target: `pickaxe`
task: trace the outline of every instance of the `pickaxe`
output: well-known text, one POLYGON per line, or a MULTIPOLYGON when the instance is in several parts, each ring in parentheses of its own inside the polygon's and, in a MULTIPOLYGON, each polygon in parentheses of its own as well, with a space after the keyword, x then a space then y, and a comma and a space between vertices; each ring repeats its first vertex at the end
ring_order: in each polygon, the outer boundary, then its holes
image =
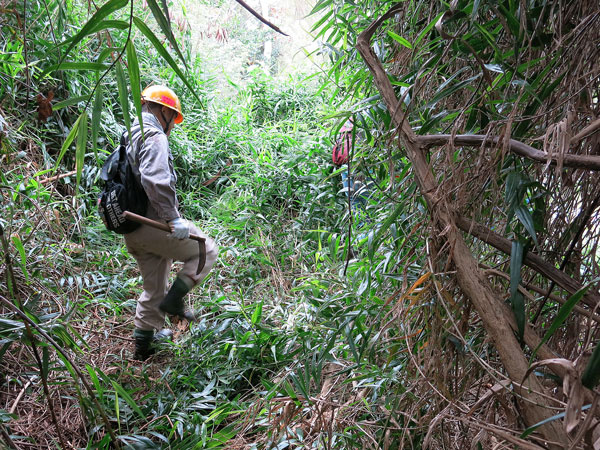
MULTIPOLYGON (((122 215, 125 219, 133 221, 141 224, 150 226, 167 232, 171 232, 170 226, 165 223, 160 222, 132 213, 128 211, 124 211, 122 215)), ((206 253, 205 238, 199 236, 194 234, 190 234, 188 239, 196 240, 199 244, 199 260, 196 274, 199 274, 205 266, 206 258, 206 253)))

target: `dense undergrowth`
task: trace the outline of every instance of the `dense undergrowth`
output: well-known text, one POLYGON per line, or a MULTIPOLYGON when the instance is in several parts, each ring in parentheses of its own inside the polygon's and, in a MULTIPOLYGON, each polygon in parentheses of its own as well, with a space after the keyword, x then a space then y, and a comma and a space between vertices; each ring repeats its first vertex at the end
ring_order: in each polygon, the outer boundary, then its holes
MULTIPOLYGON (((5 17, 1 26, 17 36, 19 20, 37 20, 25 47, 5 38, 2 65, 2 222, 5 263, 2 267, 2 433, 7 444, 22 448, 127 446, 137 448, 261 448, 296 445, 359 446, 365 436, 382 440, 392 412, 402 360, 397 344, 384 343, 385 353, 379 355, 378 324, 385 312, 380 294, 398 282, 386 275, 406 241, 395 226, 387 253, 367 256, 369 221, 360 241, 348 232, 349 212, 338 173, 330 162, 331 129, 344 118, 325 120, 329 107, 316 79, 303 78, 273 79, 259 67, 248 71, 246 86, 231 86, 236 92, 227 103, 211 96, 211 81, 202 76, 202 58, 191 58, 187 78, 196 95, 167 67, 158 68, 152 46, 140 38, 135 39, 142 86, 162 80, 182 95, 186 119, 171 138, 183 215, 197 222, 220 246, 219 262, 206 282, 189 299, 203 313, 199 323, 191 327, 176 326, 176 342, 145 365, 132 361, 132 319, 141 279, 119 236, 105 231, 95 212, 99 167, 136 110, 122 116, 119 72, 109 72, 89 97, 102 72, 84 71, 85 63, 109 56, 102 48, 108 38, 100 33, 72 57, 75 69, 36 81, 39 74, 54 62, 45 53, 65 27, 79 24, 80 11, 53 3, 51 34, 43 25, 44 4, 32 2, 39 10, 5 17), (83 106, 92 108, 90 141, 77 142, 76 153, 63 146, 64 139, 75 126, 83 106), (327 429, 334 413, 345 425, 339 430, 327 429), (369 432, 355 424, 367 420, 369 432), (53 110, 43 110, 47 100, 53 110)), ((379 213, 376 189, 372 197, 372 222, 379 213)), ((128 30, 113 30, 112 40, 123 39, 128 30)), ((408 279, 417 279, 420 270, 416 266, 408 279)))

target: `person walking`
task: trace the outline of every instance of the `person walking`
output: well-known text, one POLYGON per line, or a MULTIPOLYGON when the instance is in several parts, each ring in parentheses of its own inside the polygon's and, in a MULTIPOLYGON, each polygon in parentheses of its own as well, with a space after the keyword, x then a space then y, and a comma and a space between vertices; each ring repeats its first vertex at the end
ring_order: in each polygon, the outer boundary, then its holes
POLYGON ((332 161, 336 168, 342 169, 341 173, 342 187, 349 200, 353 214, 356 214, 355 222, 359 228, 363 225, 367 217, 366 208, 366 204, 370 196, 369 189, 370 185, 364 183, 364 176, 359 173, 349 173, 349 161, 351 150, 353 146, 353 139, 356 139, 356 133, 353 138, 354 128, 354 123, 350 118, 342 127, 332 149, 332 161))
POLYGON ((203 233, 192 223, 181 217, 176 192, 176 176, 173 165, 173 158, 169 149, 168 138, 174 126, 184 121, 180 100, 170 88, 160 85, 152 85, 142 92, 142 128, 137 119, 133 124, 130 136, 126 138, 127 152, 135 177, 148 195, 149 205, 145 217, 169 224, 171 234, 143 224, 134 231, 124 235, 127 249, 137 262, 143 281, 143 291, 137 302, 134 324, 134 334, 135 344, 134 359, 142 361, 155 353, 155 343, 172 338, 172 330, 163 329, 166 314, 190 321, 196 320, 195 314, 184 306, 184 296, 207 276, 216 261, 218 249, 214 241, 203 233), (198 244, 188 238, 191 232, 205 239, 206 256, 204 268, 196 274, 201 256, 198 244), (167 291, 168 278, 173 261, 183 262, 183 266, 167 291))

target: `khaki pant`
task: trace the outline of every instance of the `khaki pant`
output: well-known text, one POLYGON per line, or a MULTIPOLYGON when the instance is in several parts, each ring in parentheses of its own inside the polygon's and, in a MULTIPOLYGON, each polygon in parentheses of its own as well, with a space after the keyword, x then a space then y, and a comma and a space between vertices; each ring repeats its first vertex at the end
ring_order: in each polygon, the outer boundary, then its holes
MULTIPOLYGON (((190 282, 195 286, 207 276, 217 258, 218 248, 214 241, 201 232, 195 225, 190 222, 190 232, 205 238, 206 252, 206 264, 200 273, 196 274, 199 258, 199 242, 189 239, 180 240, 169 236, 169 233, 144 225, 132 232, 125 235, 125 241, 128 251, 137 261, 143 280, 143 291, 137 303, 136 314, 134 322, 135 327, 144 330, 160 330, 164 325, 165 314, 158 309, 168 290, 168 278, 173 260, 183 262, 183 267, 178 273, 186 282, 190 282)), ((155 220, 161 220, 154 217, 149 217, 155 220)))

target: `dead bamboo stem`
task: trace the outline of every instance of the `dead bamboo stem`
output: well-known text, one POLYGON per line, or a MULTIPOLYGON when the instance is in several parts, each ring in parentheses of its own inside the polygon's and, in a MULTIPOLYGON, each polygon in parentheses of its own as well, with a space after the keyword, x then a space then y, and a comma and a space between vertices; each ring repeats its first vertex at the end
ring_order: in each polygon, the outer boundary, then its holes
MULTIPOLYGON (((566 167, 596 171, 600 171, 600 157, 591 155, 576 155, 570 154, 560 155, 551 155, 543 151, 534 148, 522 142, 510 138, 507 144, 509 150, 517 155, 530 159, 536 162, 544 164, 557 165, 560 159, 561 164, 566 167)), ((418 139, 424 148, 444 145, 450 142, 458 146, 464 146, 477 147, 481 146, 490 147, 497 145, 504 145, 500 138, 483 135, 458 135, 454 136, 447 134, 435 135, 420 136, 418 139)))

